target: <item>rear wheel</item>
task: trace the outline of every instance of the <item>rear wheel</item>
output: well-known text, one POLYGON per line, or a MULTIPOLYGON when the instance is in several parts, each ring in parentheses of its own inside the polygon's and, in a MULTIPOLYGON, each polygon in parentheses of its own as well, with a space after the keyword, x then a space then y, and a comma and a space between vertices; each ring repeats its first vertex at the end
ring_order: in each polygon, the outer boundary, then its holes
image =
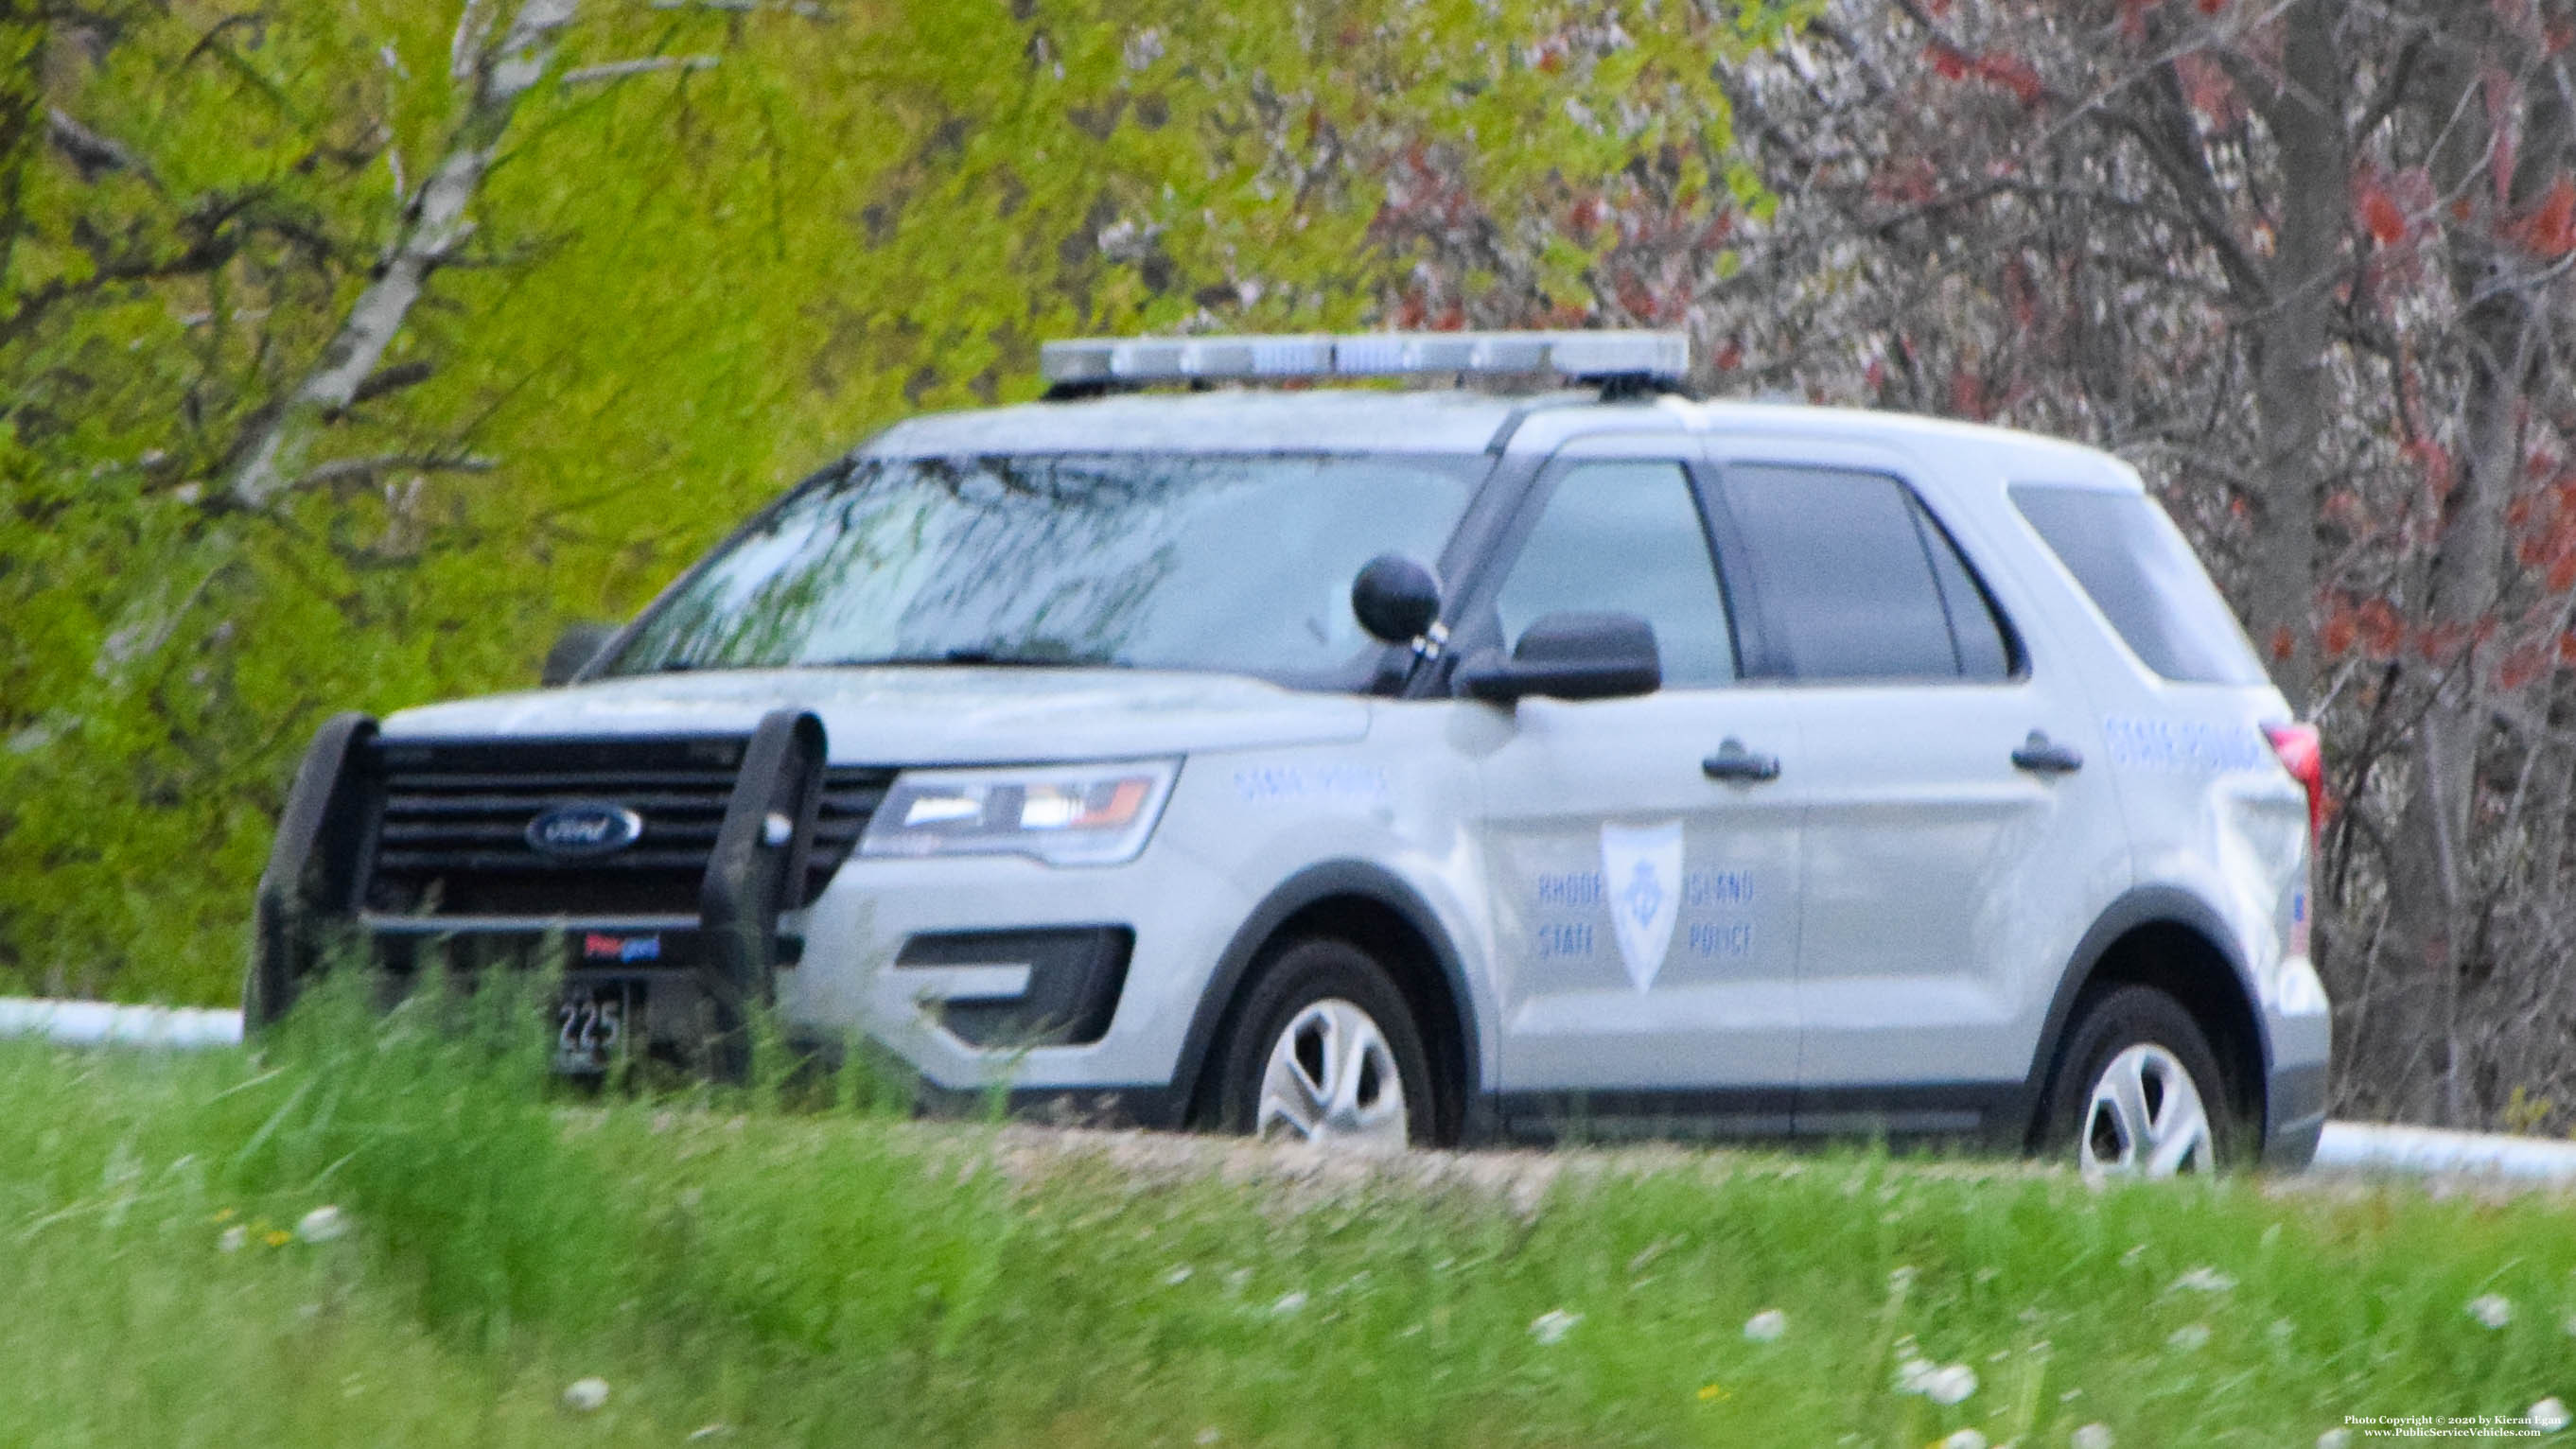
POLYGON ((2243 1132, 2231 1109, 2225 1083, 2204 1033, 2180 1005, 2160 991, 2145 986, 2121 986, 2092 999, 2081 1012, 2062 1053, 2051 1092, 2048 1141, 2053 1151, 2068 1152, 2087 1177, 2131 1176, 2164 1177, 2183 1172, 2212 1172, 2232 1162, 2243 1132))
POLYGON ((1435 1140, 1435 1088, 1418 1028, 1394 979, 1367 954, 1340 940, 1316 939, 1293 944, 1269 963, 1246 1000, 1223 1051, 1222 1126, 1271 1141, 1303 1142, 1337 1149, 1394 1150, 1435 1140))

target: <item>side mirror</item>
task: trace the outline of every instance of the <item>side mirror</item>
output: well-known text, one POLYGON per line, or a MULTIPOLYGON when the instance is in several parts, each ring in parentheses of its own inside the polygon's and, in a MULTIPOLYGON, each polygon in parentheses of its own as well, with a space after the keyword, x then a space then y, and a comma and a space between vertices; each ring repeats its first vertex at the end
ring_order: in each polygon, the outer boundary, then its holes
POLYGON ((1638 616, 1622 613, 1559 612, 1540 617, 1524 632, 1508 660, 1497 649, 1482 650, 1462 661, 1453 679, 1459 694, 1493 703, 1510 703, 1530 694, 1577 701, 1649 694, 1661 687, 1660 659, 1651 624, 1638 616))
POLYGON ((585 667, 595 659, 620 630, 620 625, 598 622, 581 622, 568 625, 547 654, 542 667, 540 681, 543 687, 552 688, 567 684, 585 667))
POLYGON ((1351 601, 1355 616, 1370 635, 1389 644, 1405 644, 1427 633, 1437 620, 1442 602, 1439 581, 1429 568, 1404 554, 1388 553, 1371 560, 1361 571, 1352 586, 1351 601))

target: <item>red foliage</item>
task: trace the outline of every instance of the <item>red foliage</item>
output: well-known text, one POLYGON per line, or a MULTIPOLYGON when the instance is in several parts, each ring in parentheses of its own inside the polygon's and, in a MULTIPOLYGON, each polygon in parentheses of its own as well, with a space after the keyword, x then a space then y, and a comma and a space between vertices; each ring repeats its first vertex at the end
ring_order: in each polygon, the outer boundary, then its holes
POLYGON ((1614 282, 1614 293, 1619 304, 1631 317, 1650 322, 1661 320, 1661 310, 1657 301, 1640 280, 1632 275, 1622 275, 1614 282))
POLYGON ((2542 649, 2524 644, 2508 651, 2498 667, 2497 682, 2505 690, 2518 690, 2530 684, 2544 673, 2548 665, 2548 658, 2542 649))
POLYGON ((1957 416, 1978 421, 1986 420, 1990 415, 1984 380, 1972 370, 1964 366, 1954 367, 1950 383, 1950 401, 1952 413, 1957 416))
POLYGON ((2353 612, 2337 601, 2320 631, 2320 645, 2327 658, 2339 658, 2349 652, 2355 644, 2358 632, 2353 612))
POLYGON ((2035 106, 2046 97, 2046 86, 2036 70, 2020 58, 1996 52, 1990 52, 1976 58, 1975 69, 1980 78, 2010 91, 2026 106, 2035 106))
POLYGON ((1972 64, 1971 58, 1963 52, 1943 42, 1934 41, 1926 48, 1926 59, 1938 75, 1949 80, 1963 80, 1970 72, 1972 64))
POLYGON ((2274 662, 2285 662, 2291 658, 2295 650, 2295 636, 2287 626, 2277 626, 2274 631, 2270 641, 2270 652, 2274 662))
POLYGON ((2235 87, 2223 68, 2206 53, 2195 51, 2176 57, 2174 64, 2187 104, 2215 127, 2230 128, 2243 119, 2244 112, 2235 87))
POLYGON ((2366 653, 2375 660, 2392 659, 2402 650, 2407 631, 2402 616, 2384 599, 2373 598, 2359 605, 2354 619, 2366 653))
POLYGON ((2428 663, 2440 664, 2456 656, 2469 640, 2470 631, 2458 623, 2436 623, 2427 625, 2417 631, 2416 648, 2419 655, 2428 663))
POLYGON ((2525 247, 2541 257, 2555 259, 2576 250, 2576 181, 2562 173, 2553 183, 2536 208, 2512 227, 2512 235, 2525 247))
POLYGON ((1741 366, 1743 358, 1743 349, 1738 339, 1730 337, 1719 349, 1712 360, 1715 367, 1720 371, 1732 371, 1741 366))
POLYGON ((2400 242, 2408 231, 2404 213, 2378 175, 2373 172, 2365 172, 2355 177, 2353 188, 2356 211, 2366 230, 2381 247, 2391 247, 2400 242))

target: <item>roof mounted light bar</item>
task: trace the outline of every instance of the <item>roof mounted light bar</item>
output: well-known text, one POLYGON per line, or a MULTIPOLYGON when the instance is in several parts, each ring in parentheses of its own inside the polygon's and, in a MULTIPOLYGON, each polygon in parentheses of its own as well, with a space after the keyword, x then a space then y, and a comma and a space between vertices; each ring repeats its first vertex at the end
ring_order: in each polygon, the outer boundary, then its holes
POLYGON ((1689 367, 1689 341, 1685 333, 1630 331, 1518 331, 1108 339, 1051 341, 1041 345, 1041 374, 1057 393, 1076 393, 1160 383, 1272 381, 1454 374, 1521 375, 1552 372, 1577 382, 1680 384, 1689 367))

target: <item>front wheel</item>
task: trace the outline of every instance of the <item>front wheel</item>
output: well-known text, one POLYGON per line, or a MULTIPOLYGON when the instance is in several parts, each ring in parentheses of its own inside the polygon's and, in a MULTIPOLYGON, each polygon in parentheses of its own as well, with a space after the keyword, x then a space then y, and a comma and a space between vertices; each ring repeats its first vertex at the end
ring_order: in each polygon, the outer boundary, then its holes
POLYGON ((2213 1172, 2232 1161, 2240 1136, 2215 1056, 2199 1026, 2173 998, 2146 986, 2122 986, 2089 1001, 2070 1034, 2050 1093, 2047 1140, 2053 1151, 2069 1151, 2087 1178, 2118 1176, 2167 1177, 2182 1172, 2213 1172))
POLYGON ((1271 1141, 1303 1142, 1338 1149, 1397 1150, 1434 1141, 1434 1087, 1420 1034, 1399 988, 1370 956, 1339 940, 1317 939, 1294 944, 1271 961, 1245 1002, 1225 1049, 1221 1122, 1225 1128, 1271 1141))

